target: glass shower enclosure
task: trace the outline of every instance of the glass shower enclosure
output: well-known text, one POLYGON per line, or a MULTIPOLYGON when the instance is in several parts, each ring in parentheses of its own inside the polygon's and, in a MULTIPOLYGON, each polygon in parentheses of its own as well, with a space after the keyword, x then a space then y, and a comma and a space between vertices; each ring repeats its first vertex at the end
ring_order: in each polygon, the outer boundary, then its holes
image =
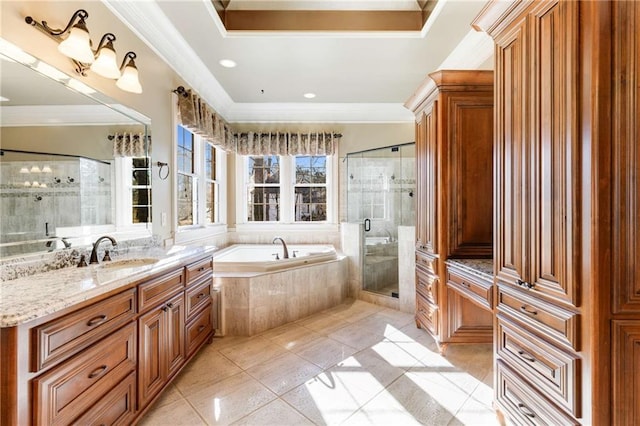
POLYGON ((362 289, 382 295, 397 298, 399 294, 398 272, 398 226, 415 226, 415 198, 416 174, 415 142, 347 154, 347 211, 348 221, 352 223, 362 223, 364 227, 363 247, 364 259, 363 264, 362 289))

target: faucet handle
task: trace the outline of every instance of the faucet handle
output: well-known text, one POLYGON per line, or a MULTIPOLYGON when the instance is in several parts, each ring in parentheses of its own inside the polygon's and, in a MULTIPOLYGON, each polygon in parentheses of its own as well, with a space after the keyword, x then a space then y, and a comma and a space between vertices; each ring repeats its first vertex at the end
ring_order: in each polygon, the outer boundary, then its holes
POLYGON ((299 250, 293 250, 292 253, 292 257, 295 258, 297 257, 296 254, 299 250))
POLYGON ((110 253, 108 249, 105 249, 105 253, 103 258, 102 261, 111 261, 110 253))
POLYGON ((77 267, 85 267, 89 266, 87 264, 85 255, 81 255, 77 267))
POLYGON ((275 256, 275 260, 279 260, 280 258, 279 259, 279 254, 277 253, 272 253, 273 256, 275 256))

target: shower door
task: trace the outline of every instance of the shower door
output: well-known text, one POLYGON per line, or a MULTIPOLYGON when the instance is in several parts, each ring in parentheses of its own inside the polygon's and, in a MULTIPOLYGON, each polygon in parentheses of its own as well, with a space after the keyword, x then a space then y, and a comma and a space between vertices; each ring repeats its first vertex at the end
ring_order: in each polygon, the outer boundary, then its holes
POLYGON ((347 155, 348 183, 347 190, 349 222, 361 222, 364 228, 364 237, 362 243, 364 247, 363 275, 362 280, 364 290, 392 297, 398 297, 398 226, 415 224, 415 210, 413 198, 413 191, 415 187, 415 143, 364 151, 347 155))

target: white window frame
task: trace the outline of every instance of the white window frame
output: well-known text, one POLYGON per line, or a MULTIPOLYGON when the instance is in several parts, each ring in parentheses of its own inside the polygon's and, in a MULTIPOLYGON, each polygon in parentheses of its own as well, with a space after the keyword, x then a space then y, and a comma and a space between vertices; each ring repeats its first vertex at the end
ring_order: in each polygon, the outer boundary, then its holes
MULTIPOLYGON (((146 229, 151 226, 151 222, 133 223, 132 214, 133 203, 132 196, 132 191, 134 187, 132 183, 133 162, 131 157, 116 157, 114 160, 114 169, 115 187, 120 188, 124 188, 124 191, 118 191, 114 194, 115 208, 114 223, 117 231, 121 231, 146 229)), ((151 191, 151 197, 153 197, 153 188, 150 181, 151 191)), ((153 200, 149 206, 153 209, 153 200)), ((151 159, 149 156, 149 164, 151 164, 151 159)))
POLYGON ((236 227, 238 231, 256 229, 282 229, 283 227, 299 229, 321 229, 334 230, 337 223, 338 196, 337 155, 326 156, 327 178, 326 186, 327 190, 327 221, 295 221, 295 204, 294 189, 296 185, 295 178, 295 156, 280 156, 280 221, 248 222, 248 178, 249 156, 237 155, 236 160, 236 207, 236 227))

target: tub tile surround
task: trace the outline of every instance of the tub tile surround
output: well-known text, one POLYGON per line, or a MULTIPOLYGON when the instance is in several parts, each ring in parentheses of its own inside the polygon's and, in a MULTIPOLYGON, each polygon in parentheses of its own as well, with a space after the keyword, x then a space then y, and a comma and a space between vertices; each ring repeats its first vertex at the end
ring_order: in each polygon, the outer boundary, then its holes
POLYGON ((212 254, 216 247, 173 246, 169 249, 156 248, 142 249, 130 249, 128 253, 120 255, 122 259, 134 259, 146 257, 158 259, 155 263, 143 266, 118 269, 102 268, 99 264, 81 268, 69 267, 50 272, 39 273, 0 283, 0 327, 10 327, 50 314, 125 286, 133 282, 178 266, 185 259, 201 255, 212 254))
POLYGON ((189 367, 178 376, 175 387, 155 404, 140 424, 144 425, 175 424, 293 425, 322 424, 369 425, 422 424, 455 425, 462 424, 499 425, 492 407, 492 345, 455 345, 448 349, 446 358, 440 355, 437 345, 429 335, 416 328, 411 315, 358 300, 349 299, 334 307, 252 337, 219 337, 200 351, 189 367), (343 338, 356 329, 367 338, 353 346, 343 338), (302 335, 314 336, 301 345, 293 344, 302 335), (323 332, 321 324, 332 324, 336 327, 323 332), (220 377, 210 371, 223 371, 220 377))
POLYGON ((214 273, 214 285, 222 290, 222 309, 224 313, 222 328, 224 335, 251 336, 299 319, 339 304, 347 297, 347 260, 345 256, 339 256, 337 260, 325 262, 284 270, 261 274, 245 274, 241 277, 214 273))

